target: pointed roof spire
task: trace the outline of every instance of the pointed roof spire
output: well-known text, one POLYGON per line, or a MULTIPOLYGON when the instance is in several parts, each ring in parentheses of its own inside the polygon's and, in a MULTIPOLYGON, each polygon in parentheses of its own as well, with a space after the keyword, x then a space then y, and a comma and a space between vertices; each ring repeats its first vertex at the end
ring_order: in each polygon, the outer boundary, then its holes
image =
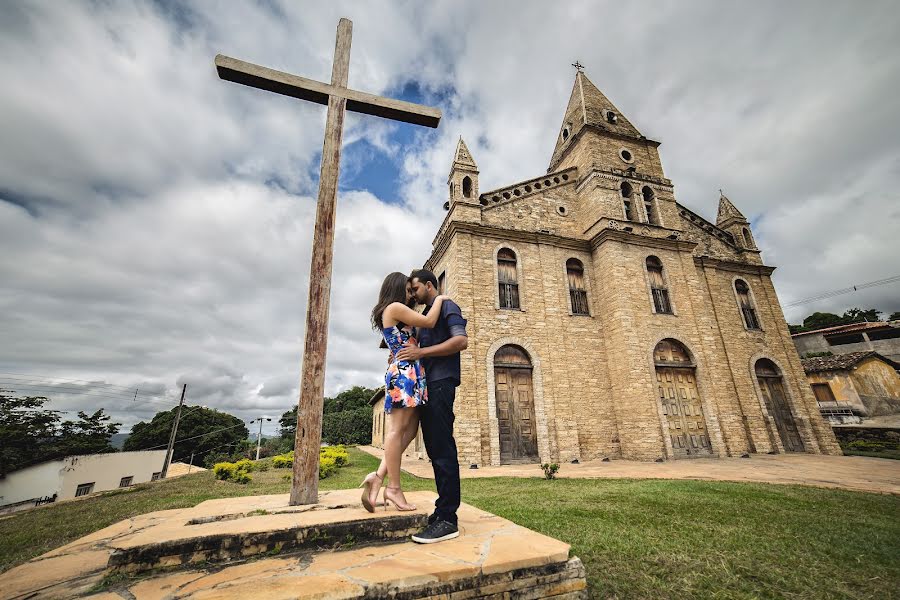
POLYGON ((477 165, 474 160, 461 135, 458 142, 454 157, 454 167, 459 165, 473 168, 477 170, 477 165))
POLYGON ((724 194, 720 188, 720 197, 717 216, 717 226, 722 227, 730 221, 737 221, 748 222, 746 218, 724 194))
POLYGON ((642 138, 643 136, 630 121, 623 116, 619 110, 587 77, 583 70, 583 66, 576 61, 573 65, 576 69, 575 79, 570 97, 565 113, 558 140, 551 159, 548 171, 554 169, 558 163, 564 150, 570 142, 584 127, 589 126, 619 134, 642 138))

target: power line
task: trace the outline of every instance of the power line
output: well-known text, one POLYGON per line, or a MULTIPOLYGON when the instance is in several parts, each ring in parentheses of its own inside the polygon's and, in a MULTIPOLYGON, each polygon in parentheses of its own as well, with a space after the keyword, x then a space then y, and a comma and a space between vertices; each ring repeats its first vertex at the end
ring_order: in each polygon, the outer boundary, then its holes
POLYGON ((793 307, 857 291, 863 289, 885 285, 900 281, 900 275, 896 275, 891 277, 886 278, 852 286, 833 290, 786 304, 785 307, 793 307))
POLYGON ((102 385, 108 387, 113 387, 128 391, 129 393, 135 389, 135 386, 123 386, 109 383, 78 379, 55 377, 42 376, 31 373, 24 373, 0 371, 0 375, 5 375, 25 377, 32 379, 37 378, 48 381, 55 379, 62 381, 86 383, 97 385, 102 385))
MULTIPOLYGON (((240 424, 229 427, 219 429, 195 436, 190 437, 181 439, 175 440, 175 444, 186 441, 203 437, 224 431, 230 430, 235 428, 245 426, 245 425, 242 421, 240 424)), ((163 444, 147 448, 143 448, 139 450, 151 450, 159 448, 168 446, 168 442, 163 444)))
POLYGON ((12 392, 27 393, 31 392, 55 395, 78 396, 116 400, 120 400, 130 406, 137 404, 161 403, 171 405, 172 400, 161 397, 153 397, 137 399, 129 394, 128 396, 111 393, 107 393, 102 390, 77 388, 56 385, 51 382, 37 382, 33 383, 16 380, 0 379, 0 387, 7 388, 12 392))

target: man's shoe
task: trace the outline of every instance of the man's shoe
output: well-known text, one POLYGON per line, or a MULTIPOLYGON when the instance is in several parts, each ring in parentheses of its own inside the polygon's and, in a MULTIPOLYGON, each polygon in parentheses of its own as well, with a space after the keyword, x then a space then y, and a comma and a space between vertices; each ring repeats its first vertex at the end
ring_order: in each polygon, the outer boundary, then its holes
POLYGON ((417 543, 426 544, 435 543, 455 538, 459 536, 459 531, 457 526, 445 520, 439 519, 429 525, 419 533, 412 536, 412 540, 417 543))

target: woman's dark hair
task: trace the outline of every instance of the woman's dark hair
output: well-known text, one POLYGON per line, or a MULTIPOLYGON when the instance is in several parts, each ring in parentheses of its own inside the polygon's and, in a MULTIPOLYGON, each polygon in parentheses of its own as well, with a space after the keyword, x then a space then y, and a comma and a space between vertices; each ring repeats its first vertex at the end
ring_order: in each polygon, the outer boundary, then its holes
POLYGON ((395 272, 386 276, 381 287, 377 304, 373 308, 371 317, 373 328, 382 329, 383 325, 382 315, 386 307, 395 302, 406 305, 408 276, 399 272, 395 272))

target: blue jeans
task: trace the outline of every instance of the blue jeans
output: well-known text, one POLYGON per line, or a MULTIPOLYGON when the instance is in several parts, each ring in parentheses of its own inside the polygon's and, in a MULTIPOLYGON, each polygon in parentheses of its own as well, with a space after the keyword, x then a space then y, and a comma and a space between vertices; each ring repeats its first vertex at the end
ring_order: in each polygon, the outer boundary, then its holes
POLYGON ((460 505, 461 497, 458 456, 453 431, 455 416, 453 410, 456 387, 451 380, 427 381, 428 395, 428 402, 420 408, 420 417, 426 451, 432 463, 438 496, 435 511, 430 520, 441 519, 457 525, 457 511, 460 505))

